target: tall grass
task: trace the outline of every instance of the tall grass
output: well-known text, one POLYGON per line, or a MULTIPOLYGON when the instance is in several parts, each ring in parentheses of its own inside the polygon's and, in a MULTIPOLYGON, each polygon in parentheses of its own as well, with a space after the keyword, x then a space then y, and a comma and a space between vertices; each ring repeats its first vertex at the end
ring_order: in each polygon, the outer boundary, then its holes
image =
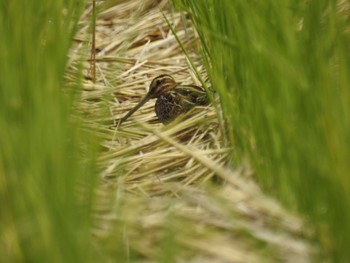
MULTIPOLYGON (((90 254, 90 206, 88 200, 79 201, 83 196, 78 195, 77 183, 82 180, 88 185, 92 181, 90 176, 94 171, 94 167, 87 167, 80 162, 79 143, 86 140, 85 135, 80 133, 70 117, 73 94, 64 96, 62 92, 68 51, 70 47, 78 19, 83 7, 84 1, 15 1, 2 1, 0 5, 0 70, 1 74, 0 81, 1 92, 0 97, 0 207, 0 249, 1 259, 5 262, 18 262, 22 261, 41 262, 87 262, 90 254)), ((83 154, 93 156, 93 147, 88 146, 83 154)))
POLYGON ((258 180, 268 193, 278 197, 291 207, 303 212, 315 226, 317 238, 326 254, 336 262, 348 262, 350 255, 348 247, 350 240, 350 181, 349 177, 350 165, 350 78, 348 73, 350 70, 348 14, 340 11, 337 1, 327 0, 293 1, 231 1, 215 0, 198 1, 185 0, 176 2, 191 14, 205 48, 205 56, 208 60, 207 66, 213 86, 219 93, 231 142, 236 150, 232 154, 234 161, 238 162, 248 156, 254 165, 258 180))

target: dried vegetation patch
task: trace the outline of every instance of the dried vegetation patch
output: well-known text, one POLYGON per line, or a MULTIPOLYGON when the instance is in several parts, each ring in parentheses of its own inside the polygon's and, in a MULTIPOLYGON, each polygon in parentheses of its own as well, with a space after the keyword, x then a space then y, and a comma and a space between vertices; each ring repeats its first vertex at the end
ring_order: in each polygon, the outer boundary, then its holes
POLYGON ((124 254, 126 260, 136 256, 138 262, 153 262, 162 259, 164 251, 169 250, 178 262, 303 262, 309 262, 313 250, 307 240, 303 222, 284 209, 275 201, 265 196, 256 185, 252 178, 252 173, 248 167, 240 167, 235 170, 228 168, 228 153, 231 149, 226 145, 219 106, 197 107, 171 124, 165 126, 157 121, 154 111, 154 101, 149 101, 125 123, 117 128, 117 121, 133 107, 147 92, 151 80, 160 74, 169 73, 179 82, 201 85, 196 74, 165 20, 163 14, 168 18, 202 79, 208 80, 199 53, 199 41, 187 15, 170 9, 167 1, 131 0, 108 6, 108 1, 97 1, 96 40, 96 81, 92 83, 90 71, 91 7, 88 7, 81 19, 67 70, 67 81, 74 83, 78 78, 80 68, 84 73, 83 90, 76 104, 77 110, 86 130, 101 139, 101 151, 97 160, 100 171, 100 182, 96 193, 93 237, 107 259, 124 254))

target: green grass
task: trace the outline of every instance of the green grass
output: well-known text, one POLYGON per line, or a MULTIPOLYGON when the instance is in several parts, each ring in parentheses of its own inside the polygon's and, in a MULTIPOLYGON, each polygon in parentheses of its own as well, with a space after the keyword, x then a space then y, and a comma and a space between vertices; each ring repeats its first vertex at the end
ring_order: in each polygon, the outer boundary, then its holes
MULTIPOLYGON (((81 142, 87 141, 87 136, 78 131, 78 124, 71 122, 71 107, 73 94, 64 96, 62 92, 68 51, 71 45, 78 19, 83 7, 83 2, 57 0, 53 2, 43 1, 16 1, 2 1, 0 5, 0 58, 1 86, 0 103, 1 112, 0 119, 0 204, 1 208, 0 225, 0 252, 3 262, 19 262, 23 261, 40 262, 85 262, 89 259, 90 245, 90 203, 87 197, 84 202, 79 201, 84 195, 77 195, 77 182, 84 180, 88 198, 89 184, 93 182, 90 177, 94 172, 94 166, 82 165, 79 149, 81 142)), ((94 152, 92 142, 83 154, 87 158, 93 158, 94 152)))
POLYGON ((316 236, 322 247, 324 252, 336 262, 347 262, 350 257, 348 246, 350 242, 350 195, 350 181, 349 177, 350 161, 350 78, 349 33, 347 13, 338 13, 335 1, 318 0, 302 1, 212 1, 185 1, 174 1, 190 13, 204 45, 204 57, 208 61, 207 66, 212 84, 219 93, 231 143, 236 148, 232 155, 234 162, 238 163, 244 158, 248 157, 254 165, 258 180, 266 192, 279 198, 290 207, 303 212, 316 228, 316 236))

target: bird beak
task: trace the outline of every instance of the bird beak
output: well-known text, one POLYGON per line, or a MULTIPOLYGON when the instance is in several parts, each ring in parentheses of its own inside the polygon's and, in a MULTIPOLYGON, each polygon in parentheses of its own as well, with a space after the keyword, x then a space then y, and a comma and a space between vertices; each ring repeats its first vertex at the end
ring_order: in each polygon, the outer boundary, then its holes
POLYGON ((153 97, 150 96, 152 95, 148 93, 136 106, 127 113, 124 117, 120 119, 119 124, 120 125, 124 122, 135 112, 141 107, 148 101, 153 97))

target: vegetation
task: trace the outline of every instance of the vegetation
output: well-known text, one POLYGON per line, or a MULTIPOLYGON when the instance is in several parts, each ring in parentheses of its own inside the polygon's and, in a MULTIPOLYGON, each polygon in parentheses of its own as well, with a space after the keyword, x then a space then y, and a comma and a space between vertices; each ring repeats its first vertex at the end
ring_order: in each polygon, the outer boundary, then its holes
POLYGON ((279 198, 290 207, 299 210, 308 216, 317 229, 317 238, 326 253, 330 253, 336 262, 347 262, 350 257, 348 246, 350 239, 349 191, 350 187, 349 173, 350 167, 350 129, 349 114, 350 110, 349 75, 350 64, 349 47, 349 4, 344 1, 255 1, 253 5, 251 1, 189 1, 175 1, 191 14, 205 47, 204 54, 208 61, 207 68, 213 85, 219 93, 232 144, 238 148, 231 153, 235 162, 240 163, 244 157, 253 161, 258 180, 266 192, 279 198))
POLYGON ((7 262, 92 262, 101 261, 136 262, 309 262, 320 254, 318 245, 309 240, 314 237, 320 244, 323 255, 341 263, 350 258, 346 246, 349 241, 349 179, 346 173, 349 169, 349 90, 348 10, 332 1, 266 1, 252 6, 244 1, 174 1, 175 5, 189 12, 189 16, 171 9, 166 1, 130 1, 96 1, 97 13, 92 11, 92 4, 74 0, 32 1, 23 7, 23 1, 14 0, 0 3, 0 110, 0 255, 7 262), (119 128, 116 123, 145 93, 150 80, 162 73, 172 74, 178 81, 200 85, 201 81, 216 92, 212 106, 199 108, 165 127, 154 119, 153 102, 148 103, 119 128), (290 212, 260 190, 255 180, 263 187, 265 192, 279 199, 294 212, 290 212), (95 38, 95 54, 90 54, 92 31, 95 38), (194 22, 200 42, 190 20, 194 22), (310 222, 305 224, 299 213, 310 222), (216 106, 216 93, 221 99, 216 106), (203 50, 201 58, 197 47, 203 50))
MULTIPOLYGON (((89 253, 90 210, 88 202, 78 205, 77 192, 77 182, 96 174, 90 166, 81 167, 78 147, 80 143, 87 140, 87 136, 77 129, 77 125, 70 122, 73 94, 63 97, 64 75, 67 62, 67 55, 70 48, 80 14, 84 6, 74 1, 26 1, 25 7, 22 1, 10 1, 2 1, 0 5, 0 58, 1 86, 0 105, 1 110, 0 123, 0 205, 1 209, 0 222, 0 252, 2 259, 7 262, 39 261, 46 262, 64 262, 68 257, 77 262, 84 262, 89 253)), ((90 158, 87 152, 86 159, 90 158)))

